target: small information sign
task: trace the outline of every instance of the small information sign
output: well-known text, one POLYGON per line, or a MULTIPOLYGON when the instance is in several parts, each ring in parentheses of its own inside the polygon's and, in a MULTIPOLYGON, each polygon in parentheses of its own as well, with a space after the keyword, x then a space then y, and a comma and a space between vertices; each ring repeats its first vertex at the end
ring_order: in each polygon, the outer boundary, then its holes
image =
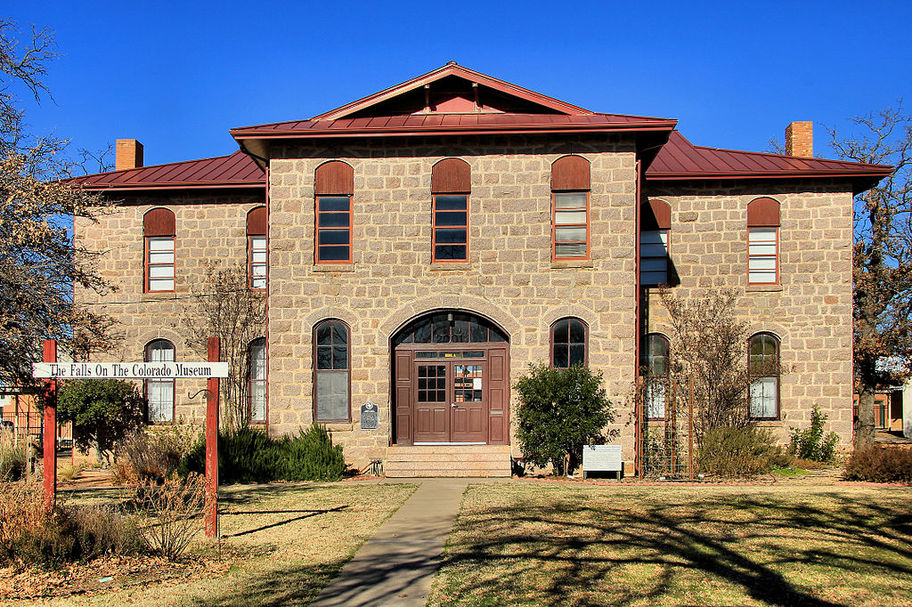
POLYGON ((367 402, 361 406, 360 415, 360 428, 363 430, 373 430, 379 428, 379 410, 378 406, 370 401, 367 402))
POLYGON ((583 473, 584 479, 588 472, 616 472, 619 478, 623 467, 622 456, 622 448, 618 445, 583 445, 583 473))

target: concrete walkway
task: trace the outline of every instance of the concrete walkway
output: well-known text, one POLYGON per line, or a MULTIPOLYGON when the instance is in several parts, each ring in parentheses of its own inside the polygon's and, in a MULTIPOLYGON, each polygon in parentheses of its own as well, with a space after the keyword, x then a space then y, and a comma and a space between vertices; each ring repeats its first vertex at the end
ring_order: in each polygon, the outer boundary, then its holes
POLYGON ((444 545, 460 508, 463 494, 468 484, 468 479, 424 479, 413 495, 377 531, 342 569, 339 574, 317 597, 311 605, 315 607, 352 607, 393 605, 407 607, 425 605, 433 578, 439 566, 444 545))

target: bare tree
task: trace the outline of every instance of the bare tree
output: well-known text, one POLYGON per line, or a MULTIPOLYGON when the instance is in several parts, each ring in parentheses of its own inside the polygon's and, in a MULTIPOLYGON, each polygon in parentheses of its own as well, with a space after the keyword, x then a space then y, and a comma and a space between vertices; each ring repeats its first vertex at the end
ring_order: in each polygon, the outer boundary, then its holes
POLYGON ((684 299, 667 288, 662 288, 659 297, 669 314, 672 330, 670 372, 672 380, 677 376, 683 378, 693 376, 695 406, 694 419, 694 433, 699 445, 708 430, 727 426, 742 427, 750 424, 748 400, 751 378, 746 358, 748 330, 747 323, 738 319, 735 314, 737 295, 733 289, 709 291, 684 299))
POLYGON ((59 339, 67 349, 76 334, 87 349, 101 349, 109 345, 109 323, 104 317, 74 305, 73 286, 90 289, 102 295, 111 289, 94 266, 97 254, 74 244, 71 235, 73 217, 93 219, 108 206, 101 198, 60 181, 71 174, 72 163, 66 161, 67 142, 55 138, 30 135, 24 127, 24 114, 15 95, 17 88, 39 100, 50 95, 42 80, 46 74, 47 64, 57 56, 53 35, 46 29, 33 29, 20 45, 19 31, 13 22, 0 18, 0 381, 21 385, 31 383, 31 364, 40 353, 42 339, 59 339))
POLYGON ((194 297, 185 323, 191 333, 186 341, 188 346, 202 352, 206 350, 207 339, 212 336, 221 338, 221 359, 229 364, 229 377, 220 383, 225 410, 224 423, 228 429, 233 430, 243 427, 251 420, 248 400, 249 346, 253 340, 265 335, 265 298, 263 294, 249 289, 246 268, 238 265, 224 266, 217 264, 207 264, 204 279, 192 290, 194 297))
POLYGON ((874 439, 874 392, 884 385, 903 381, 909 376, 909 365, 882 365, 877 362, 885 357, 898 356, 908 361, 912 355, 912 203, 909 178, 912 171, 912 117, 904 113, 901 102, 897 107, 850 119, 854 127, 849 135, 828 128, 833 148, 841 158, 864 163, 893 165, 894 173, 877 185, 855 197, 854 212, 853 284, 854 290, 854 362, 859 405, 855 429, 855 448, 872 443, 874 439))

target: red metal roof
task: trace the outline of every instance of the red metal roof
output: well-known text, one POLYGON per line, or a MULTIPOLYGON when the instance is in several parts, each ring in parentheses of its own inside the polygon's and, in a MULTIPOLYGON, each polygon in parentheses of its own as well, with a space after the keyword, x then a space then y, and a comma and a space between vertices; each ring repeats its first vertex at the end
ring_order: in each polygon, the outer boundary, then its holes
POLYGON ((239 150, 230 155, 164 164, 96 174, 74 178, 67 181, 91 190, 107 190, 187 189, 196 188, 242 188, 265 187, 265 173, 250 156, 239 150))
POLYGON ((791 157, 774 154, 721 149, 694 145, 675 130, 645 173, 649 181, 737 178, 778 178, 844 176, 883 178, 892 172, 892 167, 885 165, 875 165, 835 160, 791 157))
POLYGON ((309 120, 284 122, 237 128, 230 131, 236 139, 323 137, 343 136, 404 135, 469 134, 491 132, 537 132, 653 130, 671 130, 677 122, 670 119, 597 113, 574 115, 550 114, 537 114, 479 113, 475 114, 433 114, 348 118, 332 120, 309 120))

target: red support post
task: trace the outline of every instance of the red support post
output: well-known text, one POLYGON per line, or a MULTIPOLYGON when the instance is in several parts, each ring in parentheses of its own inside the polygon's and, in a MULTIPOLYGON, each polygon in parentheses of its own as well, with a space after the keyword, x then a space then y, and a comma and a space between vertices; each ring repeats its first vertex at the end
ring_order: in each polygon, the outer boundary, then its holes
MULTIPOLYGON (((45 506, 49 512, 55 507, 57 478, 56 445, 57 428, 56 419, 56 380, 49 378, 46 382, 46 399, 43 414, 43 481, 45 496, 45 506)), ((45 340, 43 346, 43 362, 57 362, 57 345, 56 340, 45 340)))
MULTIPOLYGON (((206 435, 206 457, 205 462, 206 484, 206 535, 210 537, 218 537, 218 488, 219 484, 218 475, 218 447, 219 409, 219 379, 210 377, 207 382, 206 435)), ((208 342, 208 362, 220 362, 220 342, 218 337, 209 337, 208 342)))

